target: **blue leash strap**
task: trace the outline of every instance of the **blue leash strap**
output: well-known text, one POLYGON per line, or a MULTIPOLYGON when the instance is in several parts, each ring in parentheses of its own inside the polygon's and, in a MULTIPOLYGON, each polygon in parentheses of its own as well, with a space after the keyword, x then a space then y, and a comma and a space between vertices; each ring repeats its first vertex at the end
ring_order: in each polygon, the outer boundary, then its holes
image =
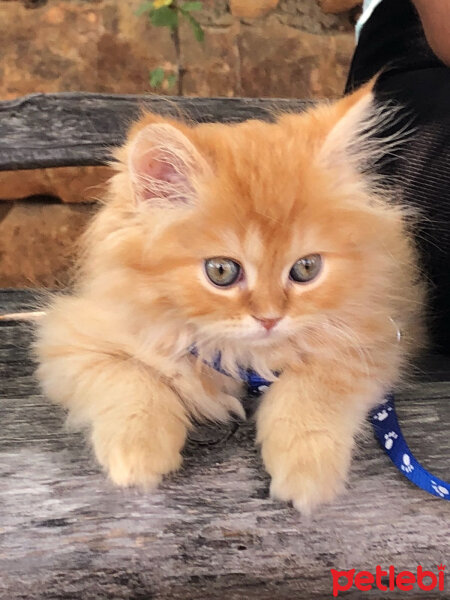
MULTIPOLYGON (((248 370, 241 367, 239 369, 239 377, 243 382, 247 384, 249 394, 254 396, 262 393, 270 386, 272 382, 265 379, 253 370, 248 370)), ((221 366, 221 355, 219 352, 212 362, 204 361, 203 362, 216 371, 229 377, 233 376, 221 366)), ((196 348, 193 344, 189 349, 190 353, 195 356, 199 356, 196 348)))
MULTIPOLYGON (((370 418, 376 437, 393 463, 402 474, 418 487, 441 499, 450 500, 450 484, 431 474, 422 466, 414 456, 408 446, 401 430, 396 413, 393 394, 388 394, 384 402, 371 411, 370 418)), ((261 395, 273 382, 266 380, 254 371, 240 368, 239 373, 241 380, 247 384, 249 394, 253 396, 261 395)), ((212 363, 206 363, 215 370, 227 376, 232 376, 221 367, 221 357, 219 353, 212 363)), ((194 346, 189 349, 193 355, 198 355, 194 346)))
POLYGON ((393 394, 389 394, 386 398, 385 402, 371 411, 370 418, 374 431, 376 437, 383 448, 393 463, 402 474, 418 487, 441 499, 450 500, 450 484, 433 475, 424 468, 413 455, 407 444, 400 427, 396 413, 393 394))

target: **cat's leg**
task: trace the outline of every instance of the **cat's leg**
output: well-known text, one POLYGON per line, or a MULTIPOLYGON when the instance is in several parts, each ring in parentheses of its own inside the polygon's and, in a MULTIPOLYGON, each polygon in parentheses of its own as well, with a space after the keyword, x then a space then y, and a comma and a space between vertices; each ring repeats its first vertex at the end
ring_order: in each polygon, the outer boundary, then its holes
POLYGON ((88 426, 97 458, 117 485, 155 486, 164 474, 177 469, 181 463, 181 453, 189 425, 188 415, 176 391, 152 369, 128 357, 112 341, 105 341, 108 332, 116 323, 108 322, 97 308, 76 299, 64 298, 59 300, 41 325, 36 344, 36 351, 39 362, 38 375, 45 393, 54 401, 69 409, 69 420, 88 426))
POLYGON ((128 362, 109 361, 97 366, 102 372, 102 378, 107 378, 110 383, 102 387, 102 401, 96 400, 97 406, 93 420, 91 437, 97 458, 102 466, 106 469, 113 482, 121 486, 136 485, 146 487, 155 487, 164 475, 181 467, 181 451, 184 445, 189 424, 188 418, 177 394, 156 376, 140 365, 131 366, 128 362))
POLYGON ((286 372, 267 391, 257 414, 257 439, 261 446, 262 456, 267 470, 272 477, 271 496, 286 501, 291 501, 298 510, 307 515, 316 506, 333 500, 343 488, 349 468, 355 435, 362 424, 369 408, 379 402, 380 388, 366 377, 359 378, 350 372, 345 373, 339 366, 317 367, 310 366, 300 373, 286 372))

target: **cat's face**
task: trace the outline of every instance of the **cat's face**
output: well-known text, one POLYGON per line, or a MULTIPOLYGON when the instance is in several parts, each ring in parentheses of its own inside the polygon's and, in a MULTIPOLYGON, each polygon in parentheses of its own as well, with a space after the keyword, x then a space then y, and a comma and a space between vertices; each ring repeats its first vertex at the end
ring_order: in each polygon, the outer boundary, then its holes
POLYGON ((121 254, 134 278, 132 285, 137 300, 147 304, 149 319, 174 320, 180 327, 189 326, 196 341, 221 347, 231 344, 238 348, 278 345, 284 340, 295 340, 307 333, 314 339, 321 327, 330 327, 333 319, 370 309, 387 288, 392 266, 389 248, 401 230, 399 213, 380 206, 357 170, 349 150, 356 121, 367 109, 368 102, 364 97, 344 107, 324 108, 303 116, 285 116, 275 124, 248 122, 237 126, 207 125, 191 127, 166 122, 159 117, 148 116, 134 133, 127 149, 128 176, 137 211, 133 222, 138 222, 121 254))

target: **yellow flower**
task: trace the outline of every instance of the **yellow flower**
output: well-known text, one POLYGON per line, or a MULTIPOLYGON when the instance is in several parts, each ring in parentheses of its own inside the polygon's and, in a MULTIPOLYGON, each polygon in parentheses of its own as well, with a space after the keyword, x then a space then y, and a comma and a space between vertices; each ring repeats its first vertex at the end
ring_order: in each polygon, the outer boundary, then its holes
POLYGON ((153 5, 155 9, 158 9, 162 7, 171 5, 173 0, 154 0, 153 5))

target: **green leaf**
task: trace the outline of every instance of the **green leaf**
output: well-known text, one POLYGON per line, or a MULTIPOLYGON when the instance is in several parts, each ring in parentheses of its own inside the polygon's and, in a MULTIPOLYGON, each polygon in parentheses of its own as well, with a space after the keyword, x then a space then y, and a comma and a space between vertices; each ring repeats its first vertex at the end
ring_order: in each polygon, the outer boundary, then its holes
POLYGON ((168 6, 164 6, 160 8, 153 11, 150 15, 150 20, 153 25, 159 27, 167 27, 171 29, 175 29, 178 24, 178 17, 177 13, 168 6))
POLYGON ((177 82, 178 78, 176 74, 172 74, 167 77, 167 82, 169 90, 174 87, 177 82))
POLYGON ((164 80, 165 76, 165 72, 163 68, 159 67, 149 72, 149 78, 150 86, 153 88, 160 88, 164 80))
POLYGON ((153 2, 149 1, 141 3, 141 4, 137 9, 134 14, 135 14, 135 16, 139 17, 146 13, 151 11, 153 8, 153 2))
POLYGON ((184 12, 191 12, 198 11, 202 10, 204 4, 200 1, 188 1, 190 2, 185 2, 180 6, 180 10, 184 12))
POLYGON ((188 13, 183 13, 184 15, 188 20, 192 28, 194 35, 195 39, 199 42, 203 42, 204 40, 204 31, 199 22, 193 17, 188 13))

